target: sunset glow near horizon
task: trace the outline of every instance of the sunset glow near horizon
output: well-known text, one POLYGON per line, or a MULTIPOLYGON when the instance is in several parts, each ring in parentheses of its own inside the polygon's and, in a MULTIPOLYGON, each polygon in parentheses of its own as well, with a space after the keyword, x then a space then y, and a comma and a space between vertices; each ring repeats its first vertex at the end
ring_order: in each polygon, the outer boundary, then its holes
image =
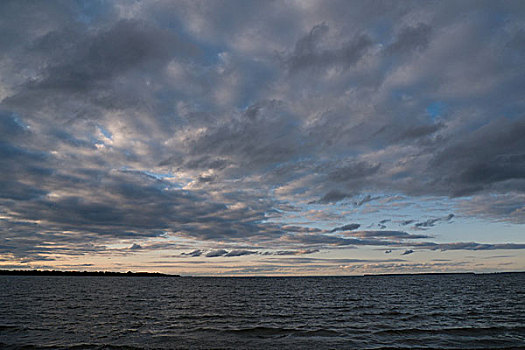
POLYGON ((0 10, 0 269, 32 269, 145 271, 192 275, 355 275, 376 273, 524 271, 525 263, 525 2, 519 1, 188 1, 1 1, 0 10))

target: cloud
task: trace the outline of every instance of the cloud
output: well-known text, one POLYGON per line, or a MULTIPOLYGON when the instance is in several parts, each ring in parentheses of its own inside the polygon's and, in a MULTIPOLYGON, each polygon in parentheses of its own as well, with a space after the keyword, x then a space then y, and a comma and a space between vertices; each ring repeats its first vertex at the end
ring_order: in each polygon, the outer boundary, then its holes
POLYGON ((487 244, 472 242, 464 242, 442 243, 440 244, 428 242, 430 243, 423 243, 415 245, 419 247, 434 250, 440 250, 444 251, 449 250, 498 250, 502 249, 504 250, 525 249, 525 244, 504 243, 496 244, 487 244))
POLYGON ((361 225, 356 223, 351 223, 353 224, 349 224, 342 226, 333 228, 331 231, 328 232, 333 233, 339 231, 350 231, 358 229, 361 225))
POLYGON ((354 205, 358 207, 359 207, 369 202, 379 199, 381 197, 373 197, 370 195, 366 195, 366 196, 357 202, 354 202, 354 205))
POLYGON ((425 221, 421 222, 415 223, 414 227, 418 228, 422 228, 424 229, 429 227, 433 227, 439 222, 447 222, 451 220, 456 215, 452 214, 450 214, 445 217, 429 219, 425 221))
POLYGON ((283 250, 272 252, 265 252, 261 254, 263 255, 304 255, 316 253, 320 251, 319 249, 304 249, 300 250, 283 250))
POLYGON ((432 30, 430 26, 424 23, 419 23, 414 26, 406 26, 401 29, 397 36, 396 41, 391 44, 386 50, 388 54, 403 53, 408 53, 414 50, 422 50, 426 48, 429 43, 432 30))
POLYGON ((285 226, 282 226, 283 231, 294 232, 309 233, 322 232, 323 230, 317 228, 298 226, 289 225, 285 226))
MULTIPOLYGON (((150 2, 137 6, 106 2, 92 4, 89 10, 76 2, 2 3, 0 26, 0 168, 9 170, 0 173, 0 252, 2 259, 47 259, 94 254, 146 254, 152 250, 181 249, 189 256, 254 252, 286 252, 292 254, 330 248, 376 246, 442 250, 522 249, 508 224, 524 224, 525 158, 523 99, 524 50, 523 5, 486 2, 474 8, 458 3, 383 3, 313 2, 306 7, 298 2, 245 3, 240 10, 237 3, 195 5, 188 2, 150 2), (412 242, 432 237, 401 231, 387 231, 383 221, 373 230, 358 231, 358 223, 325 230, 343 222, 375 222, 384 214, 407 228, 426 229, 452 220, 453 216, 441 217, 443 208, 499 225, 500 234, 490 242, 482 231, 475 240, 492 243, 464 243, 460 233, 454 243, 412 242), (405 220, 408 209, 425 208, 429 220, 405 220), (120 251, 111 248, 115 244, 127 248, 120 251), (396 202, 387 201, 394 196, 404 198, 396 202)), ((475 230, 459 220, 460 231, 475 230)))
POLYGON ((463 196, 490 190, 497 192, 513 191, 521 188, 520 184, 525 178, 525 170, 524 166, 525 156, 522 151, 525 146, 525 142, 521 136, 525 130, 525 120, 508 120, 497 118, 469 134, 463 137, 459 137, 449 145, 435 154, 430 163, 430 171, 442 176, 435 181, 438 190, 449 188, 449 194, 453 196, 463 196))
POLYGON ((349 193, 345 193, 337 190, 332 190, 327 193, 320 199, 319 200, 310 202, 312 204, 316 203, 325 204, 334 202, 338 202, 344 199, 351 197, 353 197, 353 194, 349 193))
POLYGON ((191 256, 192 257, 196 257, 201 256, 204 252, 202 250, 198 249, 191 251, 187 253, 181 253, 181 255, 191 256))
POLYGON ((376 238, 399 239, 412 239, 431 238, 431 236, 426 235, 412 234, 402 231, 397 231, 381 230, 377 231, 371 230, 373 231, 358 231, 345 233, 345 235, 350 236, 364 238, 376 238))
POLYGON ((486 195, 488 194, 477 195, 465 200, 460 201, 459 206, 465 215, 486 218, 493 221, 504 221, 519 224, 525 224, 525 194, 521 193, 511 192, 510 193, 499 195, 486 195))
POLYGON ((290 72, 295 73, 306 70, 313 70, 326 69, 334 66, 346 69, 359 61, 372 44, 371 38, 364 34, 355 36, 354 38, 338 47, 323 49, 322 42, 329 30, 329 26, 323 23, 314 26, 311 30, 310 33, 296 42, 294 50, 290 57, 286 57, 285 61, 290 72))
POLYGON ((354 179, 366 177, 372 175, 378 171, 381 165, 382 164, 370 164, 366 162, 363 161, 359 162, 351 162, 350 164, 337 168, 328 174, 328 179, 338 182, 342 182, 354 179))
POLYGON ((414 253, 414 250, 408 249, 409 250, 405 250, 402 254, 403 255, 408 255, 414 253))
POLYGON ((209 252, 204 255, 207 257, 216 257, 225 256, 229 252, 223 249, 218 249, 220 250, 214 250, 209 252))
POLYGON ((257 254, 258 253, 257 251, 245 250, 234 250, 230 251, 223 256, 228 257, 233 257, 249 255, 257 254))

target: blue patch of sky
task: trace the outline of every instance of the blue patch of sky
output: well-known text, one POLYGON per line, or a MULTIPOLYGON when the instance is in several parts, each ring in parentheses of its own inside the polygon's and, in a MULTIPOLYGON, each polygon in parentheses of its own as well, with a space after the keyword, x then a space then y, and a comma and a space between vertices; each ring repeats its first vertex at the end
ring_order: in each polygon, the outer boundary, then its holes
MULTIPOLYGON (((161 181, 168 179, 172 179, 178 177, 170 172, 165 173, 161 173, 155 172, 148 170, 138 170, 125 166, 124 166, 119 169, 124 172, 128 172, 142 174, 154 179, 161 181)), ((175 182, 171 181, 167 182, 162 182, 166 185, 169 184, 167 189, 174 188, 180 189, 184 187, 185 183, 183 182, 188 182, 192 179, 182 178, 178 178, 179 182, 175 182)))
POLYGON ((78 11, 75 19, 79 22, 88 25, 100 17, 107 15, 108 11, 108 2, 101 0, 76 0, 75 2, 77 6, 78 11))
POLYGON ((371 35, 374 37, 375 41, 385 46, 386 46, 391 39, 392 35, 392 22, 389 18, 381 17, 378 21, 372 24, 369 29, 371 35))
POLYGON ((101 133, 107 138, 112 139, 112 135, 111 132, 110 132, 102 126, 100 125, 97 126, 101 133))
POLYGON ((447 108, 447 106, 444 102, 440 101, 436 101, 429 104, 426 109, 426 113, 434 120, 442 116, 446 112, 447 108))
POLYGON ((11 116, 12 120, 20 127, 24 129, 30 129, 30 126, 23 121, 21 117, 17 114, 16 113, 12 113, 11 116))
POLYGON ((166 178, 173 178, 174 176, 171 172, 165 173, 157 173, 149 171, 142 171, 143 173, 147 175, 155 178, 159 180, 162 180, 166 178))

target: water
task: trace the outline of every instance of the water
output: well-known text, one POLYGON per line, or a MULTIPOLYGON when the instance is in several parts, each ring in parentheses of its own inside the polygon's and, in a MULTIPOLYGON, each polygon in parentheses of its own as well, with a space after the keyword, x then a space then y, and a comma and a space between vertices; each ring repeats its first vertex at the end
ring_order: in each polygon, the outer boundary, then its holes
POLYGON ((116 348, 161 349, 194 348, 245 349, 355 349, 406 348, 488 349, 525 348, 525 274, 400 276, 286 278, 257 278, 69 277, 0 276, 0 348, 13 349, 71 348, 80 349, 111 349, 116 348))

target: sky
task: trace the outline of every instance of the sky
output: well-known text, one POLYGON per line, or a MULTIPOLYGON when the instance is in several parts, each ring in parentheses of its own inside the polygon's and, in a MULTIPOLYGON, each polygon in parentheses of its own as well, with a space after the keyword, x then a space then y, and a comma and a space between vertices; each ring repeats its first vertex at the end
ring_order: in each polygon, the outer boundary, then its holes
POLYGON ((521 1, 197 1, 0 1, 0 255, 0 269, 155 271, 188 275, 355 275, 380 273, 525 271, 525 3, 521 1))

